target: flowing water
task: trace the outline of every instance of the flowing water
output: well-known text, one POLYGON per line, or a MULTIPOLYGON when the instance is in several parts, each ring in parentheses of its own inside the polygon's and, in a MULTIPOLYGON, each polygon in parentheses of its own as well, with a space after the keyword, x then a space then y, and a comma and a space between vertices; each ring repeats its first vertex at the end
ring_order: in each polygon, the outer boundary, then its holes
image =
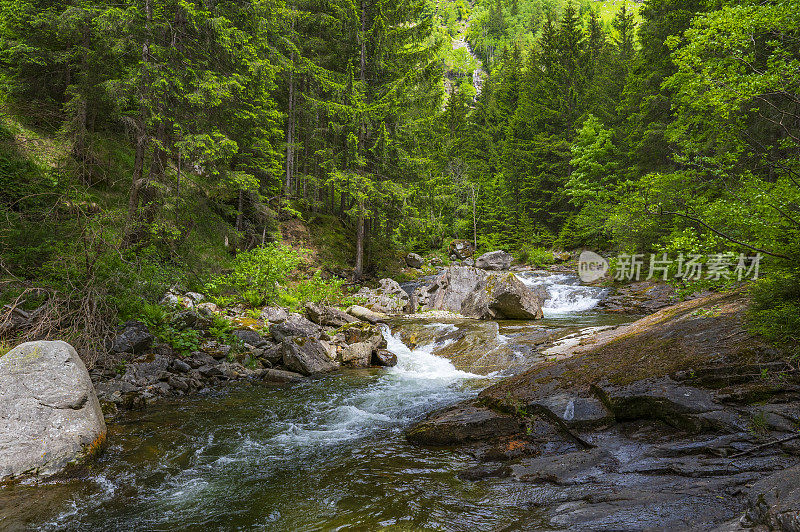
MULTIPOLYGON (((477 464, 474 459, 450 451, 413 448, 403 439, 403 430, 430 411, 470 397, 494 381, 492 375, 476 375, 435 354, 448 345, 447 335, 459 330, 460 324, 428 323, 423 326, 437 333, 412 350, 401 341, 401 332, 385 332, 389 349, 399 357, 396 368, 346 371, 288 386, 242 385, 191 398, 160 404, 145 411, 126 414, 109 427, 109 447, 90 469, 79 477, 47 483, 0 488, 0 530, 30 529, 51 530, 115 530, 256 529, 279 530, 395 529, 468 530, 527 527, 536 513, 530 496, 500 483, 462 481, 456 473, 477 464)), ((603 295, 594 289, 586 289, 567 276, 524 276, 525 284, 545 284, 551 295, 543 322, 513 322, 496 329, 494 343, 514 345, 515 337, 532 328, 548 328, 568 332, 609 322, 591 309, 603 295)))

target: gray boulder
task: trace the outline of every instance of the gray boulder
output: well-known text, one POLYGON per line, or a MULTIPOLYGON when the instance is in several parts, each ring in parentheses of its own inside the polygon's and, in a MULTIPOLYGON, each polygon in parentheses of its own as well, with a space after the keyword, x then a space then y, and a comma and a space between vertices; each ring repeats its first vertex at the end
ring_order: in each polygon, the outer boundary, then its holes
POLYGON ((462 302, 460 313, 465 316, 480 319, 504 319, 533 320, 542 318, 543 314, 542 309, 544 298, 530 290, 514 274, 490 275, 475 288, 462 302))
POLYGON ((508 270, 510 268, 513 258, 510 254, 504 251, 495 251, 486 253, 478 257, 475 263, 475 266, 480 269, 498 271, 508 270))
POLYGON ((424 259, 419 255, 415 253, 409 253, 406 257, 405 261, 408 266, 412 268, 418 269, 422 267, 424 263, 424 259))
POLYGON ((289 318, 289 312, 285 309, 281 307, 266 307, 262 309, 261 315, 261 319, 267 322, 272 323, 281 323, 285 321, 289 318))
POLYGON ((154 337, 150 332, 146 324, 135 320, 130 320, 122 326, 120 334, 114 338, 110 350, 113 354, 127 353, 138 354, 149 348, 152 344, 154 337))
POLYGON ((391 367, 396 366, 398 362, 397 356, 393 353, 384 349, 378 349, 373 354, 371 363, 376 366, 391 367))
POLYGON ((420 445, 439 446, 447 446, 492 439, 497 437, 513 435, 521 433, 525 427, 523 421, 512 415, 498 413, 473 401, 468 403, 462 403, 432 413, 423 421, 417 424, 407 431, 406 436, 409 442, 420 445))
POLYGON ((306 315, 311 321, 321 326, 340 327, 349 323, 357 322, 358 319, 336 308, 327 306, 317 303, 308 302, 305 306, 306 315))
POLYGON ((250 329, 241 329, 233 332, 233 335, 243 342, 257 348, 267 348, 270 344, 266 339, 257 332, 250 329))
POLYGON ((348 345, 343 349, 340 355, 342 364, 349 367, 356 367, 361 368, 370 366, 373 354, 376 349, 372 342, 367 341, 365 342, 360 342, 348 345))
POLYGON ((384 322, 389 318, 386 314, 374 311, 365 307, 357 305, 347 308, 347 313, 356 318, 363 321, 366 321, 373 324, 384 322))
POLYGON ((454 266, 445 269, 433 283, 418 293, 419 301, 426 310, 447 310, 452 312, 459 313, 464 301, 486 278, 486 273, 481 270, 468 267, 454 266))
POLYGON ((38 341, 21 344, 0 358, 0 482, 27 475, 52 475, 62 470, 68 465, 79 461, 99 448, 105 439, 106 429, 102 411, 86 368, 73 347, 63 341, 38 341))
POLYGON ((282 341, 282 353, 284 366, 291 371, 305 375, 311 375, 329 372, 338 368, 338 364, 331 356, 329 349, 321 342, 312 338, 296 337, 287 338, 282 341))
POLYGON ((283 342, 285 339, 293 337, 304 337, 316 339, 320 339, 324 334, 323 328, 298 314, 292 312, 284 321, 270 325, 269 330, 274 339, 278 342, 283 342))

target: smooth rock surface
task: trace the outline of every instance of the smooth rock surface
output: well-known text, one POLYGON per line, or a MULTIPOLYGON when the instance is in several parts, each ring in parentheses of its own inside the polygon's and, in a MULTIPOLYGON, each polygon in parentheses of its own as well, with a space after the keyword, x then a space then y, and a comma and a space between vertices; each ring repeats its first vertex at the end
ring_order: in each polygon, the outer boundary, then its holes
POLYGON ((73 347, 63 341, 37 341, 19 345, 0 359, 0 481, 22 476, 55 474, 97 448, 105 440, 106 428, 102 411, 86 368, 73 347))
POLYGON ((475 267, 481 269, 499 271, 508 270, 513 262, 513 257, 508 253, 504 251, 492 251, 484 254, 478 257, 475 262, 475 267))

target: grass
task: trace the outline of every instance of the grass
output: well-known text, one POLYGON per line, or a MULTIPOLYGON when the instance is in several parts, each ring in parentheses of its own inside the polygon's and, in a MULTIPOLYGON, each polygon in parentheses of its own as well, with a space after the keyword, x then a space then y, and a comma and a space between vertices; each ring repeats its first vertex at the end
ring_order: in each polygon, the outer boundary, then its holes
POLYGON ((8 341, 0 340, 0 358, 1 358, 6 354, 13 349, 13 345, 9 342, 8 341))

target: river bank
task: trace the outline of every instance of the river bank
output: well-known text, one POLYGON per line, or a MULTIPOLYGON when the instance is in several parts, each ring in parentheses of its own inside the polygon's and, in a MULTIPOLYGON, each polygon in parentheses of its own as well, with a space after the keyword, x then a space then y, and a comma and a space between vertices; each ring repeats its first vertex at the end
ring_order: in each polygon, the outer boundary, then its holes
MULTIPOLYGON (((584 287, 570 275, 520 271, 516 277, 533 290, 543 286, 550 296, 541 307, 545 318, 535 321, 470 320, 440 309, 391 318, 380 328, 386 351, 397 357, 396 367, 344 369, 277 383, 251 373, 240 380, 223 377, 197 391, 159 397, 132 410, 121 407, 109 425, 107 450, 80 471, 48 481, 7 486, 0 494, 0 526, 10 529, 70 530, 114 526, 152 529, 199 526, 307 530, 340 526, 437 530, 590 528, 617 529, 708 527, 735 519, 748 507, 748 484, 794 463, 791 443, 747 456, 732 468, 711 452, 740 453, 791 425, 775 425, 788 411, 765 413, 766 433, 758 435, 745 423, 732 432, 706 427, 695 433, 654 418, 617 419, 598 398, 584 390, 572 397, 540 385, 528 385, 532 368, 557 368, 583 360, 597 345, 624 341, 637 331, 656 331, 660 324, 722 320, 726 314, 720 301, 685 303, 694 307, 661 318, 654 314, 645 328, 634 314, 599 309, 610 291, 601 287, 584 287), (454 439, 437 425, 438 442, 407 435, 454 412, 449 420, 460 436, 454 439), (532 389, 553 400, 551 417, 533 409, 532 389), (657 497, 665 488, 682 495, 657 497), (572 412, 566 428, 557 420, 572 412)), ((697 413, 710 419, 727 407, 697 413)), ((695 387, 686 375, 676 386, 695 387)), ((614 353, 614 360, 629 360, 631 355, 614 353)), ((721 334, 693 335, 700 338, 719 339, 721 334)), ((225 357, 216 362, 235 368, 225 357)), ((619 374, 634 374, 623 365, 619 374)))

